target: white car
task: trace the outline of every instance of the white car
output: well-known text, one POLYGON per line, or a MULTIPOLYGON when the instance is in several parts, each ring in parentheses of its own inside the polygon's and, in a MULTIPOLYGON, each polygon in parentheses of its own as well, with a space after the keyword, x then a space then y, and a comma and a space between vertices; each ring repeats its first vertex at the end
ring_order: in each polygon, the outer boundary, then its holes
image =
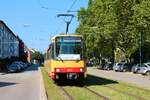
POLYGON ((145 75, 146 75, 150 76, 150 63, 146 63, 142 64, 139 68, 138 73, 145 75))
POLYGON ((124 63, 115 63, 113 66, 113 70, 117 71, 115 72, 120 71, 122 65, 124 65, 124 63))
POLYGON ((132 66, 132 70, 131 70, 133 73, 137 73, 140 68, 139 69, 140 65, 141 64, 136 64, 132 66))
POLYGON ((113 70, 117 71, 117 70, 119 66, 118 67, 119 63, 115 63, 113 66, 113 70))

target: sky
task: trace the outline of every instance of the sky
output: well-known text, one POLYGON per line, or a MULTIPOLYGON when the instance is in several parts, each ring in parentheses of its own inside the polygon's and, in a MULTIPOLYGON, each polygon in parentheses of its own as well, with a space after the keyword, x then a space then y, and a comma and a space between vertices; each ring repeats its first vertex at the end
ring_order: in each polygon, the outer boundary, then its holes
MULTIPOLYGON (((50 43, 50 38, 61 33, 65 33, 66 28, 66 24, 65 23, 62 19, 64 18, 62 17, 57 17, 57 14, 61 14, 66 13, 67 10, 77 11, 78 10, 82 7, 84 7, 86 8, 88 4, 88 0, 1 0, 0 3, 0 20, 3 20, 12 31, 22 39, 27 46, 27 47, 36 49, 37 50, 41 52, 44 52, 47 48, 50 43)), ((69 33, 75 33, 75 30, 79 24, 77 19, 75 16, 72 21, 69 28, 69 33)), ((77 13, 75 12, 71 12, 72 14, 77 15, 77 13)))

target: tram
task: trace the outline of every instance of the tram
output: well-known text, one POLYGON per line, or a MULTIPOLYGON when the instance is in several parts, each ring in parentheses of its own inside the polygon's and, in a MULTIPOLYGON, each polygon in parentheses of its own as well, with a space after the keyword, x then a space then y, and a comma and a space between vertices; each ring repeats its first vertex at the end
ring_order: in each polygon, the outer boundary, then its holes
POLYGON ((84 48, 82 36, 80 35, 67 34, 65 35, 59 35, 52 38, 51 43, 49 46, 49 48, 47 50, 45 57, 46 58, 44 64, 45 67, 48 67, 49 71, 48 72, 49 76, 54 80, 60 80, 67 79, 72 80, 81 79, 85 79, 86 77, 86 66, 84 57, 84 53, 83 48, 84 48))

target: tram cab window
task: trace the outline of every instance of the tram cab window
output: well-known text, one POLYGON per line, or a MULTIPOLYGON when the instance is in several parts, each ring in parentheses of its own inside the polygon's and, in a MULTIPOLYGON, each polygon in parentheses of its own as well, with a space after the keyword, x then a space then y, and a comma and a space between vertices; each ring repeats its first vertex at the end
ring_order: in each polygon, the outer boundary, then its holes
POLYGON ((65 37, 56 39, 56 57, 61 56, 59 55, 64 55, 68 56, 66 55, 70 56, 68 55, 78 56, 78 54, 80 58, 78 59, 82 59, 82 55, 83 51, 82 52, 83 48, 83 45, 81 41, 81 38, 72 37, 70 38, 71 37, 63 38, 65 37))
POLYGON ((81 54, 81 43, 79 42, 80 43, 72 42, 69 43, 65 42, 57 42, 56 48, 56 52, 57 56, 59 54, 81 54))

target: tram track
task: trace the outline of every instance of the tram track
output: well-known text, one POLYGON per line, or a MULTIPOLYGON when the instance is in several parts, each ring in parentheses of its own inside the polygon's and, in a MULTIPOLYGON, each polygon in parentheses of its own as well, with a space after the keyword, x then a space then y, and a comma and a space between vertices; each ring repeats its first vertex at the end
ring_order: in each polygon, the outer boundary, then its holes
POLYGON ((83 88, 98 96, 99 97, 104 100, 110 100, 108 98, 93 90, 85 86, 83 88))
POLYGON ((137 95, 129 93, 125 91, 123 91, 119 89, 114 88, 110 86, 103 86, 117 92, 124 94, 129 96, 134 97, 138 100, 146 100, 146 99, 137 95))
MULTIPOLYGON (((150 90, 139 87, 136 87, 136 89, 141 90, 148 92, 150 92, 150 90)), ((132 88, 135 88, 135 86, 123 84, 120 85, 125 86, 132 88)))
MULTIPOLYGON (((71 87, 63 87, 66 86, 78 87, 76 88, 80 87, 81 84, 75 84, 75 85, 71 83, 65 83, 67 84, 63 83, 59 83, 61 84, 56 84, 58 85, 55 84, 61 92, 62 95, 68 100, 75 100, 76 97, 73 97, 73 94, 70 93, 68 89, 71 89, 71 87)), ((120 93, 128 96, 131 97, 135 98, 137 100, 149 100, 145 98, 138 95, 139 94, 134 94, 127 91, 116 88, 108 85, 102 85, 102 87, 105 87, 109 89, 118 92, 116 93, 120 93)), ((81 89, 83 89, 87 90, 90 94, 94 94, 96 96, 101 100, 109 100, 110 97, 109 96, 107 97, 97 91, 93 88, 86 86, 86 84, 83 85, 85 86, 81 86, 81 89)), ((76 89, 75 87, 74 89, 76 89)))
POLYGON ((57 86, 62 92, 65 97, 69 100, 74 100, 72 96, 65 90, 63 86, 57 86))
MULTIPOLYGON (((101 94, 85 86, 81 88, 84 89, 97 96, 101 99, 99 100, 110 100, 105 96, 104 96, 101 94)), ((63 86, 57 86, 62 92, 65 97, 69 100, 74 100, 74 98, 67 92, 63 86)))
MULTIPOLYGON (((148 100, 142 97, 128 92, 115 88, 112 87, 107 85, 108 86, 104 85, 106 86, 102 86, 112 90, 117 92, 120 93, 121 93, 128 96, 136 98, 138 100, 148 100)), ((83 86, 82 88, 92 93, 93 94, 94 94, 100 98, 100 99, 105 100, 109 100, 109 98, 105 96, 90 88, 86 86, 83 86)), ((70 100, 74 100, 74 98, 67 92, 63 86, 57 86, 62 92, 64 96, 70 100)))

